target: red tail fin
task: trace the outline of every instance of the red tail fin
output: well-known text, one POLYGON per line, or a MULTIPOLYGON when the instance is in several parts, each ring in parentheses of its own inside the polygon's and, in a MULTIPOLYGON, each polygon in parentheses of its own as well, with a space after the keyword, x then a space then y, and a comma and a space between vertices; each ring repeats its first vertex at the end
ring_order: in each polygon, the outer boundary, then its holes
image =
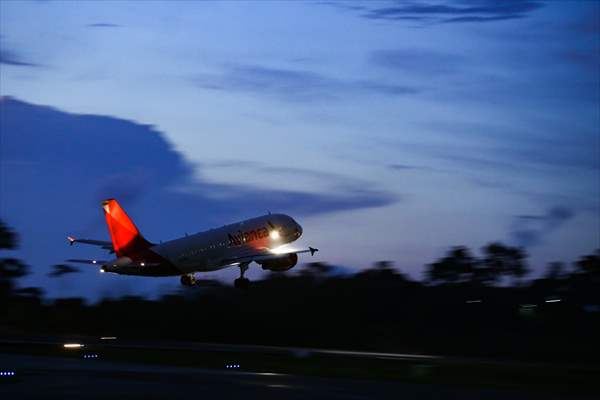
POLYGON ((118 257, 125 256, 135 258, 136 254, 142 252, 152 246, 140 233, 134 224, 115 199, 109 199, 102 202, 105 216, 115 253, 118 257))

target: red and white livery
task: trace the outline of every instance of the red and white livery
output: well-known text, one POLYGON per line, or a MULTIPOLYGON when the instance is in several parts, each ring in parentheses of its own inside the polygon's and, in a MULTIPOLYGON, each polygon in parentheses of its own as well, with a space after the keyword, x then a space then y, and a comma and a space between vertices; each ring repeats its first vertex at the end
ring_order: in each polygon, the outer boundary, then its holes
POLYGON ((180 275, 182 284, 188 286, 196 285, 195 272, 213 271, 233 266, 240 267, 240 278, 235 280, 235 287, 245 288, 250 284, 244 274, 251 262, 257 262, 264 270, 279 271, 289 270, 297 264, 298 254, 307 252, 313 255, 318 249, 310 247, 306 250, 288 251, 280 251, 279 248, 296 240, 302 235, 302 227, 292 218, 283 214, 270 214, 254 218, 158 244, 153 243, 145 239, 132 221, 114 198, 101 202, 112 241, 105 241, 68 237, 70 244, 81 243, 99 246, 115 254, 115 259, 107 261, 74 259, 66 261, 73 262, 100 265, 100 271, 126 275, 157 276, 171 276, 180 275))

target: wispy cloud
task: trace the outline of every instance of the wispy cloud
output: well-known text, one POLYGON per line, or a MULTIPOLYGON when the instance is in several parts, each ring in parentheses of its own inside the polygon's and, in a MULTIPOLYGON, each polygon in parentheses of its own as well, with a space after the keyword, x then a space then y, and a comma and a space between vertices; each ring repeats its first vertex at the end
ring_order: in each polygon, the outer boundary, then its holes
POLYGON ((544 237, 558 229, 562 226, 575 215, 574 211, 567 207, 563 206, 558 206, 548 209, 544 215, 516 215, 513 219, 510 235, 513 242, 523 247, 531 247, 542 243, 544 237))
POLYGON ((394 3, 387 7, 374 6, 367 11, 360 10, 362 16, 369 19, 391 21, 420 21, 432 23, 477 23, 490 22, 522 18, 545 5, 540 1, 516 0, 495 1, 491 0, 479 0, 481 1, 447 2, 402 2, 394 3))
POLYGON ((388 168, 397 171, 417 170, 418 169, 426 169, 426 167, 418 166, 414 165, 402 164, 395 163, 393 164, 388 165, 388 168))
POLYGON ((381 207, 396 203, 401 200, 400 196, 381 190, 356 188, 347 188, 336 193, 310 192, 287 190, 279 190, 242 185, 214 184, 205 182, 200 184, 196 183, 183 186, 178 193, 191 195, 190 202, 194 197, 199 204, 212 204, 211 210, 218 212, 223 215, 239 212, 241 204, 248 210, 252 209, 257 211, 274 210, 300 215, 314 215, 332 213, 351 210, 381 207))
POLYGON ((14 52, 0 47, 0 64, 11 65, 9 66, 30 67, 36 67, 40 65, 26 61, 22 59, 14 52))
MULTIPOLYGON (((201 164, 201 168, 234 168, 252 169, 254 173, 268 181, 275 181, 283 179, 307 179, 329 189, 327 192, 315 191, 317 192, 302 193, 295 191, 285 191, 286 195, 297 199, 301 203, 307 203, 309 207, 303 208, 301 212, 320 213, 356 208, 368 208, 389 205, 401 201, 401 196, 375 187, 370 182, 351 176, 335 173, 305 168, 267 165, 262 163, 239 160, 226 160, 215 163, 201 164), (338 203, 338 210, 330 207, 338 203)), ((248 187, 247 193, 234 194, 244 186, 214 185, 209 193, 217 194, 220 198, 235 197, 244 197, 250 200, 257 195, 257 188, 248 187)), ((262 196, 272 201, 276 199, 283 199, 281 195, 269 189, 260 189, 262 196)))
POLYGON ((513 126, 497 121, 476 122, 438 121, 424 124, 425 129, 434 130, 439 137, 452 138, 450 144, 445 141, 423 143, 398 141, 388 141, 381 143, 386 147, 390 145, 406 149, 472 170, 493 170, 511 173, 518 171, 548 171, 565 168, 596 172, 600 170, 600 158, 597 150, 600 143, 596 132, 586 127, 575 127, 557 125, 539 127, 513 126), (569 135, 564 134, 570 128, 569 135))
POLYGON ((115 28, 120 27, 120 25, 112 23, 93 23, 86 25, 87 27, 98 28, 115 28))
POLYGON ((292 102, 302 102, 339 99, 348 94, 375 94, 389 96, 397 96, 417 94, 420 90, 412 86, 369 80, 340 80, 310 71, 249 65, 236 65, 226 67, 221 74, 205 74, 195 77, 194 82, 203 89, 241 92, 265 96, 292 102))
POLYGON ((465 58, 459 55, 423 49, 393 49, 391 50, 378 50, 371 53, 369 58, 371 63, 374 65, 404 72, 420 73, 429 75, 434 74, 449 73, 457 71, 463 68, 466 62, 465 58))

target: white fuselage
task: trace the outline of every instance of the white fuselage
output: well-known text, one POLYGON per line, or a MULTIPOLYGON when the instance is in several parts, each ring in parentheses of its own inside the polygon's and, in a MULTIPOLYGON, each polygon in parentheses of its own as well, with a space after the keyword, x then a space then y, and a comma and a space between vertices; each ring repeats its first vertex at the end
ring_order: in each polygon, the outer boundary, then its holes
POLYGON ((294 241, 302 235, 302 227, 292 218, 283 214, 270 214, 187 236, 151 247, 150 251, 157 254, 174 266, 182 273, 190 273, 198 271, 212 271, 224 268, 236 263, 236 259, 270 251, 280 246, 294 241))

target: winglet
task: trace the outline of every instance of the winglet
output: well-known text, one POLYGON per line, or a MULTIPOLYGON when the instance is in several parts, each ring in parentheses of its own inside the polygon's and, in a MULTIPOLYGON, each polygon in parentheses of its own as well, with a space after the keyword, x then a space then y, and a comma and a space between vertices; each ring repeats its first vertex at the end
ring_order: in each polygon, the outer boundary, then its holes
POLYGON ((69 242, 69 243, 71 246, 76 242, 76 238, 72 237, 73 236, 68 236, 67 238, 69 242))
POLYGON ((319 251, 319 249, 315 248, 309 246, 309 250, 311 254, 311 256, 314 256, 314 253, 319 251))

